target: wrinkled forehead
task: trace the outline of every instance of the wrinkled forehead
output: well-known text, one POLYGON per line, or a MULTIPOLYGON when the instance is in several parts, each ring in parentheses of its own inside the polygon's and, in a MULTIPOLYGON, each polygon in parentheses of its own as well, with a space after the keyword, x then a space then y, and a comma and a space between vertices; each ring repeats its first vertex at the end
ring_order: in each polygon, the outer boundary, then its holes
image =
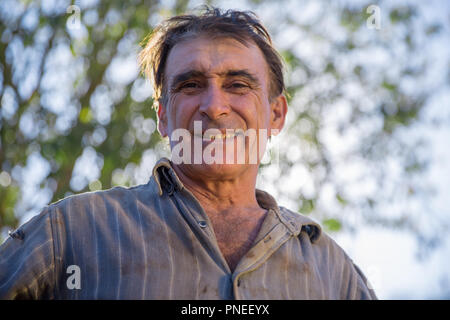
POLYGON ((169 53, 165 69, 165 73, 166 85, 171 83, 177 75, 190 71, 197 71, 209 76, 218 76, 228 74, 230 70, 246 70, 258 77, 260 82, 266 84, 268 80, 268 66, 262 52, 256 44, 250 41, 244 43, 233 38, 227 37, 208 37, 203 36, 194 38, 187 38, 175 45, 169 53))

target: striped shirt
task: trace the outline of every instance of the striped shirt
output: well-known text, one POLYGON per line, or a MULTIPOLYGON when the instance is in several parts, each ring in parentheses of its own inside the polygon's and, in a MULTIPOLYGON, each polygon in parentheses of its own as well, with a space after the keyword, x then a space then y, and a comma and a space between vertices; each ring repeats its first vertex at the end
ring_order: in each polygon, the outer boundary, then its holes
POLYGON ((252 247, 242 258, 232 273, 219 248, 210 220, 198 201, 188 189, 184 187, 167 159, 163 158, 154 167, 152 176, 147 184, 130 188, 116 187, 109 190, 71 196, 44 208, 42 212, 20 227, 0 246, 0 299, 236 299, 377 299, 362 272, 336 243, 323 232, 317 223, 302 215, 278 206, 274 198, 264 191, 256 190, 257 202, 268 212, 252 247))

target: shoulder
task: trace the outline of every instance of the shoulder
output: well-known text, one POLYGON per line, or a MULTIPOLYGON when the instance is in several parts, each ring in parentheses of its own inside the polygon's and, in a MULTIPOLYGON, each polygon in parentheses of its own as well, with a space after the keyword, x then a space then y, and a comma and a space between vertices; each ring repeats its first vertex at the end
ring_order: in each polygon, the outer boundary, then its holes
POLYGON ((87 192, 69 196, 62 199, 47 206, 44 211, 48 212, 50 225, 56 239, 64 239, 68 237, 77 237, 81 239, 89 232, 95 233, 99 230, 107 232, 114 229, 117 223, 132 221, 139 217, 141 208, 144 205, 151 208, 153 201, 152 196, 152 189, 147 185, 141 185, 129 188, 121 187, 116 187, 106 190, 91 192, 87 192))
POLYGON ((148 184, 146 185, 140 185, 132 187, 114 187, 110 189, 92 192, 87 192, 68 196, 49 205, 48 208, 58 214, 62 213, 67 214, 86 212, 94 212, 99 213, 103 211, 108 211, 131 205, 133 203, 138 199, 144 197, 151 198, 151 189, 148 184))
POLYGON ((300 213, 295 212, 284 207, 280 206, 280 210, 281 218, 291 224, 294 228, 295 233, 301 232, 305 231, 312 243, 313 243, 319 240, 324 234, 321 227, 319 223, 315 221, 311 218, 304 215, 300 213))
POLYGON ((320 266, 330 265, 334 266, 351 264, 351 260, 342 247, 337 244, 335 240, 330 237, 315 220, 302 214, 294 212, 281 206, 280 208, 281 214, 287 219, 296 223, 299 230, 297 237, 301 243, 305 255, 309 256, 311 260, 313 260, 320 266))
POLYGON ((301 244, 302 254, 307 262, 314 265, 314 269, 318 272, 320 277, 332 291, 336 291, 335 297, 342 299, 375 299, 377 298, 367 279, 361 270, 348 255, 342 247, 338 245, 334 239, 324 232, 319 224, 309 217, 282 207, 280 207, 281 214, 283 214, 297 223, 301 228, 300 232, 297 237, 301 244))
POLYGON ((314 253, 314 254, 319 260, 338 261, 349 261, 350 259, 342 247, 337 244, 335 240, 330 237, 322 228, 320 224, 313 219, 302 214, 295 212, 283 207, 280 207, 281 214, 294 221, 299 226, 300 232, 298 236, 302 241, 309 240, 310 244, 310 248, 314 253))
POLYGON ((16 243, 33 243, 35 247, 39 247, 43 243, 47 243, 51 237, 51 208, 48 206, 46 206, 37 214, 33 216, 28 220, 22 223, 18 228, 13 231, 9 232, 9 237, 5 239, 4 245, 6 246, 13 243, 12 240, 16 243))
POLYGON ((67 224, 66 220, 79 221, 88 215, 95 213, 101 215, 103 211, 107 212, 127 205, 127 202, 134 201, 145 188, 146 185, 141 185, 132 188, 116 187, 107 190, 92 192, 87 192, 69 196, 47 205, 38 213, 23 223, 14 231, 10 233, 10 238, 21 240, 27 236, 34 235, 51 235, 54 230, 63 227, 67 224))

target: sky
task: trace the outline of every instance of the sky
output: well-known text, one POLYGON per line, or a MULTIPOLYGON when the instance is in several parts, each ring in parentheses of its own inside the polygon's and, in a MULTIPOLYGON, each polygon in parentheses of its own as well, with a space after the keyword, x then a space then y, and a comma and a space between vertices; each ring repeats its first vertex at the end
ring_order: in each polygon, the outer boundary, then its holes
MULTIPOLYGON (((354 237, 344 233, 335 235, 335 239, 354 259, 365 270, 379 297, 387 299, 407 299, 450 298, 450 234, 446 235, 440 246, 422 261, 417 258, 417 240, 413 234, 395 230, 389 230, 364 226, 357 233, 354 237)), ((433 186, 435 193, 431 199, 426 199, 428 210, 442 216, 443 221, 449 222, 450 208, 450 150, 449 146, 450 136, 450 126, 433 126, 432 118, 450 119, 450 91, 448 86, 436 94, 434 98, 429 102, 429 107, 422 116, 424 124, 416 130, 415 135, 424 137, 430 142, 429 146, 431 165, 421 178, 423 185, 433 186)), ((450 57, 450 45, 448 34, 448 22, 450 18, 450 3, 446 1, 428 1, 419 6, 421 19, 425 22, 438 21, 447 22, 447 30, 442 39, 436 39, 426 42, 427 46, 423 48, 423 52, 436 62, 422 85, 431 87, 448 77, 448 57, 450 57)))

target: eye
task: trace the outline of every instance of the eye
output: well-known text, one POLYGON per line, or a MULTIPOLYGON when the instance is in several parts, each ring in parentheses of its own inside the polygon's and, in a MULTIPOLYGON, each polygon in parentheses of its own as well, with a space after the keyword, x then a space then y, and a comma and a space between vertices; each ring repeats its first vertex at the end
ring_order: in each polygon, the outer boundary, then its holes
POLYGON ((198 86, 198 84, 194 82, 187 82, 189 83, 185 83, 180 86, 180 88, 197 88, 198 86))
POLYGON ((199 87, 198 83, 196 82, 192 82, 192 81, 190 82, 186 82, 180 85, 178 88, 182 90, 185 89, 194 89, 199 87))
POLYGON ((245 88, 250 87, 246 84, 241 82, 235 82, 231 84, 231 87, 236 88, 245 88))
POLYGON ((176 88, 175 92, 182 92, 186 94, 193 94, 198 92, 201 88, 202 87, 200 83, 196 81, 189 81, 182 83, 176 88))
POLYGON ((238 94, 244 94, 248 92, 251 88, 247 83, 240 81, 236 81, 231 83, 227 86, 227 88, 228 90, 233 93, 238 94))

